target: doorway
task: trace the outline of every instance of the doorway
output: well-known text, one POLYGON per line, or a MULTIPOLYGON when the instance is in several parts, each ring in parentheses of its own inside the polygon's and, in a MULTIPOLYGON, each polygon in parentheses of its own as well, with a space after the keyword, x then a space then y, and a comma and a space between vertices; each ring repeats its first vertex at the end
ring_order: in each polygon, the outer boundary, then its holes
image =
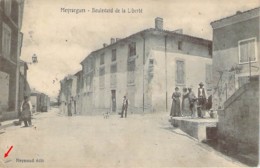
POLYGON ((116 112, 116 90, 111 90, 111 99, 112 105, 111 103, 112 108, 112 112, 116 112))

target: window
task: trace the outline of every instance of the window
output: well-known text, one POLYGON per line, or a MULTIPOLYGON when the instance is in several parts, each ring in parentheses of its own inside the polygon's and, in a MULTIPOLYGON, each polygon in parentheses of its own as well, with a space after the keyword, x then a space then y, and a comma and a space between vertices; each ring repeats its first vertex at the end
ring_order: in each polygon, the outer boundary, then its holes
POLYGON ((208 44, 208 54, 211 55, 212 55, 212 44, 208 44))
POLYGON ((4 10, 6 15, 9 16, 11 15, 11 7, 12 3, 11 5, 12 1, 13 0, 4 0, 4 10))
POLYGON ((256 38, 250 38, 252 39, 243 40, 238 42, 239 54, 239 63, 241 64, 245 63, 249 63, 249 59, 250 59, 252 63, 253 62, 257 61, 257 56, 256 58, 257 53, 256 42, 256 38))
POLYGON ((111 61, 113 61, 111 62, 116 61, 116 49, 112 49, 112 56, 111 61))
POLYGON ((178 50, 182 50, 182 41, 178 41, 178 50))
POLYGON ((104 53, 100 55, 100 65, 103 65, 104 63, 104 53))
POLYGON ((100 68, 99 71, 99 86, 100 88, 104 88, 105 86, 105 68, 103 67, 104 68, 100 68))
POLYGON ((117 71, 117 64, 113 64, 115 65, 111 65, 110 73, 116 73, 117 71))
POLYGON ((208 64, 206 66, 206 82, 207 84, 211 84, 212 82, 212 65, 208 64))
POLYGON ((3 29, 2 34, 3 32, 2 37, 3 35, 2 42, 2 49, 4 57, 8 58, 10 57, 11 47, 11 30, 4 22, 3 24, 3 29))
POLYGON ((110 73, 111 71, 110 76, 110 86, 112 87, 116 87, 117 81, 117 74, 116 76, 117 70, 117 64, 113 64, 115 65, 111 65, 110 73))
POLYGON ((134 84, 135 82, 135 60, 133 61, 128 62, 128 66, 127 67, 128 71, 127 76, 127 83, 130 84, 134 84))
POLYGON ((18 36, 18 45, 19 49, 18 47, 18 51, 19 57, 21 55, 21 51, 23 38, 23 34, 20 32, 18 36))
POLYGON ((128 47, 129 47, 129 52, 128 53, 129 57, 137 55, 136 54, 136 44, 137 43, 133 42, 131 43, 130 43, 128 47))
POLYGON ((154 63, 154 60, 152 59, 150 59, 149 62, 152 67, 154 63))
POLYGON ((176 84, 184 85, 185 83, 185 66, 184 61, 178 60, 176 62, 176 84))

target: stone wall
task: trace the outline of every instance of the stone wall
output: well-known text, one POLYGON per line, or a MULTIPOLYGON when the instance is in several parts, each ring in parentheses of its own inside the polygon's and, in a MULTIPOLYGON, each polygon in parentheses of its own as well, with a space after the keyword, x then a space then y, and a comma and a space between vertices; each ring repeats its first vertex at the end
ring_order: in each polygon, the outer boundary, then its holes
POLYGON ((225 102, 224 106, 224 110, 220 110, 218 114, 219 115, 218 132, 218 136, 220 147, 232 153, 239 154, 251 154, 258 155, 259 131, 259 82, 255 81, 247 84, 242 87, 238 90, 225 102))

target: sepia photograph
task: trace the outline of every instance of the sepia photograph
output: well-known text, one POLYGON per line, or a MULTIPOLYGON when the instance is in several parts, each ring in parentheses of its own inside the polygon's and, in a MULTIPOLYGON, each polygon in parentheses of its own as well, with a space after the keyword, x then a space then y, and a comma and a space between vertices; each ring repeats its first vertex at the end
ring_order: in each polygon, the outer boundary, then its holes
POLYGON ((0 168, 151 168, 192 167, 259 167, 259 98, 260 52, 259 48, 260 28, 260 0, 252 0, 138 0, 0 0, 0 168))

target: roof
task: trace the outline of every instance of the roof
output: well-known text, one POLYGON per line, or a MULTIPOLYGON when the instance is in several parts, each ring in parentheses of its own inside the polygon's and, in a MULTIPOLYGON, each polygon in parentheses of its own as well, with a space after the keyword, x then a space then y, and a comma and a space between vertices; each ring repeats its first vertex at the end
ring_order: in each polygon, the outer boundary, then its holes
POLYGON ((33 88, 32 90, 31 88, 31 94, 42 94, 42 93, 38 91, 33 88))
POLYGON ((73 75, 74 76, 79 76, 82 72, 82 70, 80 70, 73 75))
POLYGON ((121 42, 129 39, 135 37, 133 36, 143 35, 145 33, 160 33, 161 35, 168 36, 176 36, 180 37, 187 38, 190 40, 191 40, 195 41, 199 43, 200 42, 204 44, 211 44, 212 42, 213 41, 209 40, 192 36, 185 34, 179 33, 172 31, 159 29, 153 28, 148 28, 150 29, 145 29, 136 33, 133 34, 127 37, 123 38, 119 40, 114 43, 110 44, 105 47, 100 48, 91 52, 82 62, 81 60, 81 65, 88 57, 89 56, 98 52, 104 49, 108 48, 117 44, 121 42))
POLYGON ((256 7, 258 8, 254 8, 243 12, 239 11, 236 12, 236 14, 230 16, 214 21, 210 23, 213 28, 218 28, 223 27, 227 25, 236 23, 250 19, 255 17, 259 17, 260 7, 256 7))

